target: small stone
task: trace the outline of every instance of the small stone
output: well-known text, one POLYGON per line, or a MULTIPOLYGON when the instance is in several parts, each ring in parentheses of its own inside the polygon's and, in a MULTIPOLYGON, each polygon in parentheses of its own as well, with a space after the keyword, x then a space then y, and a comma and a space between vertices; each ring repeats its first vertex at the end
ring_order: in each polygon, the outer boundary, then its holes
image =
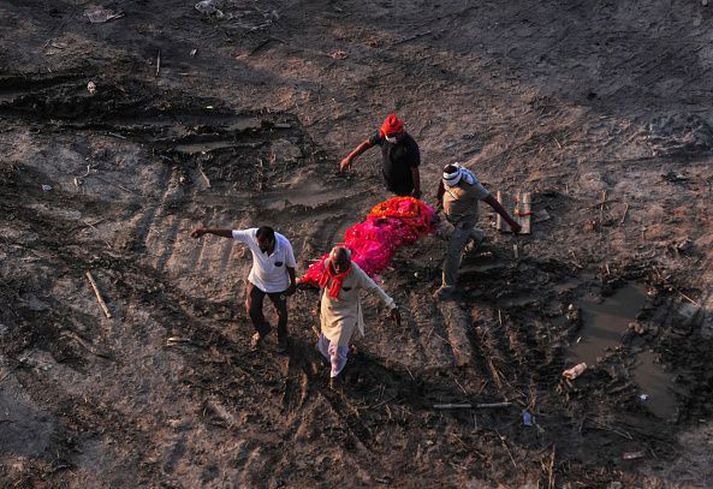
POLYGON ((641 335, 645 334, 647 330, 646 325, 638 321, 633 321, 628 324, 628 327, 639 335, 641 335))

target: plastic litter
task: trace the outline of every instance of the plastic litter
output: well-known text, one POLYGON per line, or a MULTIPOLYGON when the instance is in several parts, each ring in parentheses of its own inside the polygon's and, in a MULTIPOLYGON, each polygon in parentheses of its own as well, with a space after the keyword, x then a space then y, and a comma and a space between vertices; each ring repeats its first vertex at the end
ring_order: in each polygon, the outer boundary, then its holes
POLYGON ((225 16, 221 8, 223 4, 222 0, 201 0, 195 5, 195 9, 199 12, 205 15, 209 16, 213 16, 219 19, 221 19, 225 16))
POLYGON ((111 20, 117 19, 125 16, 124 12, 115 12, 111 10, 105 8, 101 6, 96 6, 88 9, 84 12, 84 16, 87 17, 90 23, 105 23, 111 20))
POLYGON ((523 410, 522 413, 523 424, 526 426, 534 426, 533 416, 529 412, 528 410, 523 410))
POLYGON ((584 362, 582 362, 569 369, 565 370, 562 375, 569 380, 573 380, 580 376, 587 368, 587 364, 584 362))
POLYGON ((41 187, 44 192, 49 192, 49 191, 53 190, 53 187, 49 185, 43 184, 41 187))
POLYGON ((89 81, 87 85, 87 90, 90 96, 91 96, 95 95, 96 91, 96 85, 93 81, 89 81))

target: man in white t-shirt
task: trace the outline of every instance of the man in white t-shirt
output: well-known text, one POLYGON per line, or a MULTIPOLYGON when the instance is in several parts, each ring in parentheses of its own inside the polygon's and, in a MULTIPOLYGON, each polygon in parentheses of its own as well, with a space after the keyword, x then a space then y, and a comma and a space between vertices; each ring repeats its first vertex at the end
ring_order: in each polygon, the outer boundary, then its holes
POLYGON ((191 237, 198 238, 207 233, 222 237, 231 238, 248 246, 252 254, 252 267, 248 276, 246 292, 246 309, 257 331, 252 337, 252 345, 256 348, 272 329, 263 314, 263 302, 266 294, 277 310, 278 314, 277 336, 278 335, 277 351, 281 353, 287 351, 287 324, 288 318, 286 297, 293 294, 296 289, 295 259, 292 247, 288 239, 267 226, 242 230, 199 228, 191 231, 191 237))

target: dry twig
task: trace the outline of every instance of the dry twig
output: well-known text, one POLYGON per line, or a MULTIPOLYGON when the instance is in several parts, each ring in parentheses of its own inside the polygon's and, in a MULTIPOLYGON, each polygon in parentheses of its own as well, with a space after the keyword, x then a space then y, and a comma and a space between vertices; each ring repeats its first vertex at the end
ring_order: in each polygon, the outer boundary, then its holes
POLYGON ((90 283, 91 287, 92 287, 95 294, 97 300, 104 313, 107 318, 112 318, 111 312, 109 310, 103 298, 102 297, 94 279, 90 271, 87 271, 85 274, 90 283))

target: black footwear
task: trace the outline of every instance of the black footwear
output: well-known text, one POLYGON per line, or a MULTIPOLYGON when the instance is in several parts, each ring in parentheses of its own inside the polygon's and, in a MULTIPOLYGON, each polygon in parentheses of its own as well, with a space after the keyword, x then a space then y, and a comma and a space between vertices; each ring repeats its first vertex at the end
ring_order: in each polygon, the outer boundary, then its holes
POLYGON ((286 337, 279 338, 278 336, 278 340, 276 345, 275 350, 278 353, 283 353, 287 352, 288 348, 288 338, 286 337))

